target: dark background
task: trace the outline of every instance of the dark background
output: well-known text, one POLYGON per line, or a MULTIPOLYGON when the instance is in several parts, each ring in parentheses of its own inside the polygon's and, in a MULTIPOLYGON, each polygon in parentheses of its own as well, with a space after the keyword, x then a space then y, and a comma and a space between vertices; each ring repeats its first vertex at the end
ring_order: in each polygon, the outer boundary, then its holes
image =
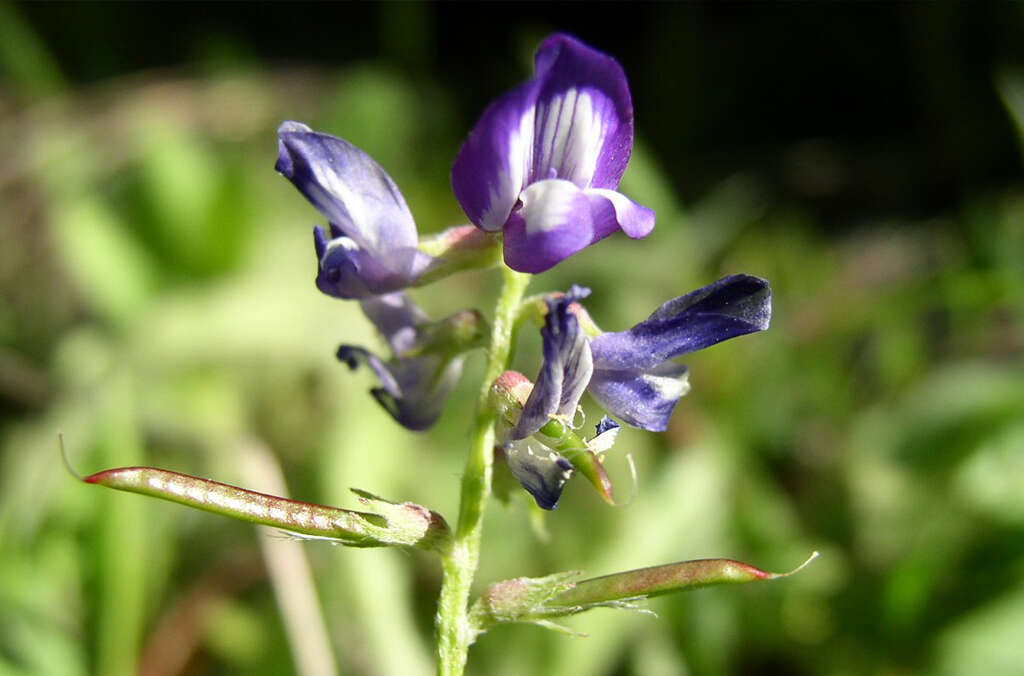
POLYGON ((527 3, 331 3, 27 3, 21 11, 45 38, 62 72, 75 83, 88 83, 147 68, 201 69, 222 62, 335 66, 359 60, 376 60, 442 86, 467 126, 497 90, 519 81, 524 65, 509 55, 526 53, 536 36, 563 29, 617 56, 630 78, 639 129, 668 167, 676 187, 687 202, 736 169, 752 169, 771 182, 780 198, 799 198, 816 206, 828 228, 841 229, 882 213, 922 218, 951 207, 981 187, 1004 184, 1018 176, 1019 162, 1012 131, 994 88, 993 73, 1022 64, 1024 9, 1019 3, 964 2, 946 3, 527 3), (805 162, 824 163, 828 181, 807 181, 800 169, 805 162))

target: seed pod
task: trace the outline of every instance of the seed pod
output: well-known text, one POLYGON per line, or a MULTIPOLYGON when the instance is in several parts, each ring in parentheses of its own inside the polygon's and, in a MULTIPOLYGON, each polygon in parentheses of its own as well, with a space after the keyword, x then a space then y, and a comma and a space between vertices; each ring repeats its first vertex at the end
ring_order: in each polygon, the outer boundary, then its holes
POLYGON ((451 540, 448 526, 440 515, 414 503, 391 503, 357 490, 360 501, 376 509, 382 513, 362 512, 303 502, 265 494, 198 477, 150 467, 128 467, 103 471, 84 478, 85 482, 159 498, 253 523, 275 527, 302 536, 328 540, 354 547, 405 546, 442 551, 451 540))
POLYGON ((739 584, 785 577, 796 573, 818 557, 818 552, 814 552, 800 567, 786 573, 775 573, 762 570, 743 562, 729 559, 705 559, 681 562, 628 571, 580 581, 572 588, 557 595, 548 603, 548 607, 565 606, 588 606, 627 599, 648 598, 674 592, 727 584, 739 584))
POLYGON ((542 578, 517 578, 492 584, 475 603, 471 611, 476 631, 481 632, 496 624, 510 622, 528 622, 555 629, 565 629, 551 623, 551 619, 577 614, 598 607, 608 607, 648 612, 637 602, 650 597, 724 584, 738 584, 786 577, 800 571, 819 555, 816 551, 801 566, 787 573, 768 572, 739 561, 728 559, 706 559, 680 562, 612 574, 576 582, 581 575, 578 571, 560 573, 542 578))

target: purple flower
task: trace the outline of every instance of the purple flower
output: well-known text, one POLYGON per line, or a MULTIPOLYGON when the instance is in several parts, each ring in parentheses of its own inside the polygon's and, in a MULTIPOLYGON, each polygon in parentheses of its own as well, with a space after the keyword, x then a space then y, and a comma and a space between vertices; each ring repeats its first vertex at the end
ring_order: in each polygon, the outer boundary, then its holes
POLYGON ((532 437, 554 416, 570 424, 576 413, 578 402, 591 376, 593 368, 589 342, 578 320, 564 309, 577 300, 589 295, 589 290, 574 286, 569 294, 549 301, 549 310, 543 331, 543 365, 516 425, 510 430, 507 441, 504 445, 506 463, 523 487, 533 496, 540 507, 551 510, 556 507, 564 486, 572 476, 573 466, 567 458, 532 437))
POLYGON ((647 319, 627 331, 601 334, 590 341, 595 368, 587 391, 608 410, 630 425, 653 431, 665 431, 676 403, 689 389, 686 367, 672 362, 672 358, 708 347, 728 339, 769 328, 771 314, 771 290, 767 281, 753 276, 733 275, 665 303, 647 319))
POLYGON ((633 202, 616 191, 631 154, 633 138, 633 115, 631 98, 624 72, 615 60, 567 35, 557 34, 546 39, 535 56, 536 77, 499 98, 487 108, 458 155, 452 171, 452 184, 456 197, 473 224, 486 231, 504 230, 504 259, 511 269, 537 274, 620 229, 632 238, 646 237, 654 227, 654 211, 633 202))
POLYGON ((376 374, 381 384, 370 393, 394 419, 406 428, 417 431, 426 430, 438 420, 445 402, 460 377, 465 350, 476 346, 483 335, 483 321, 479 314, 471 311, 459 313, 441 322, 431 322, 405 292, 399 292, 361 300, 361 308, 385 339, 394 357, 386 361, 364 348, 348 345, 339 346, 336 357, 354 369, 363 362, 376 374))
POLYGON ((543 365, 518 422, 511 432, 511 439, 523 439, 534 434, 552 418, 556 417, 570 423, 576 412, 579 401, 593 374, 593 362, 590 342, 577 317, 569 309, 571 305, 589 295, 591 290, 575 286, 567 294, 548 300, 548 312, 542 332, 543 365))
POLYGON ((609 412, 631 425, 653 431, 663 431, 677 402, 689 389, 686 367, 670 361, 675 357, 705 348, 728 339, 768 328, 771 314, 771 290, 766 280, 746 275, 733 275, 665 303, 648 318, 627 331, 587 337, 572 306, 584 295, 577 287, 566 296, 548 301, 549 310, 542 333, 545 362, 515 432, 515 436, 532 434, 550 418, 572 416, 585 388, 609 412))
MULTIPOLYGON (((674 407, 689 388, 686 367, 670 361, 675 357, 710 346, 728 339, 768 328, 771 314, 771 289, 765 280, 745 275, 733 275, 663 304, 647 319, 627 331, 588 336, 579 318, 586 313, 578 301, 590 294, 589 290, 574 286, 567 295, 547 299, 548 311, 542 333, 544 362, 536 382, 504 444, 506 461, 512 472, 543 509, 554 509, 572 472, 573 463, 552 448, 552 441, 537 433, 553 418, 570 427, 582 394, 587 391, 612 414, 631 425, 653 431, 665 430, 674 407)), ((601 454, 613 445, 619 425, 606 416, 598 425, 595 436, 575 451, 601 454)))
POLYGON ((279 156, 275 167, 329 220, 330 238, 321 226, 314 230, 315 247, 319 262, 317 287, 326 294, 341 298, 364 298, 398 290, 412 285, 435 261, 432 257, 419 251, 416 225, 401 193, 388 174, 369 155, 345 140, 314 131, 299 122, 287 121, 279 126, 279 156))
POLYGON ((612 448, 621 426, 606 415, 597 425, 594 436, 588 440, 579 439, 581 446, 564 451, 570 454, 571 460, 550 445, 552 440, 536 436, 517 438, 513 430, 502 445, 506 465, 524 488, 530 493, 541 508, 549 510, 556 508, 564 487, 576 470, 574 463, 582 460, 583 471, 607 500, 611 501, 611 486, 598 455, 612 448), (588 475, 587 467, 593 469, 588 475))
POLYGON ((574 468, 570 461, 561 454, 553 450, 536 439, 529 437, 522 439, 510 439, 502 446, 506 465, 527 492, 531 494, 542 509, 551 510, 556 508, 564 487, 573 474, 574 468))

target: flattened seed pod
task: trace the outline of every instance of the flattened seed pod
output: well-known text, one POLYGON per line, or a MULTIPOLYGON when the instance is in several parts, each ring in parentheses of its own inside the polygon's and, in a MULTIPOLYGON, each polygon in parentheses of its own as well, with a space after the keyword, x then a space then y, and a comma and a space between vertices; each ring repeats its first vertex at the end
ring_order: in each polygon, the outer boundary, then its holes
POLYGON ((442 517, 424 507, 410 503, 391 503, 357 491, 360 501, 379 510, 384 514, 349 510, 283 498, 241 488, 208 479, 150 467, 128 467, 102 471, 84 478, 85 482, 163 499, 206 511, 315 538, 322 538, 355 547, 410 546, 428 549, 442 548, 449 538, 448 528, 442 517))

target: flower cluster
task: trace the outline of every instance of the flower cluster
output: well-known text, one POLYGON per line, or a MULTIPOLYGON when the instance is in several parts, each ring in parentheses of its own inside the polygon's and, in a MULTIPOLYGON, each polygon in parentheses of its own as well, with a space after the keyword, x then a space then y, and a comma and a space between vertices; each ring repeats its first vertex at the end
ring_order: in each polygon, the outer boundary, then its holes
MULTIPOLYGON (((422 239, 402 194, 385 170, 353 144, 292 121, 280 125, 277 168, 327 219, 327 229, 315 227, 314 240, 318 264, 317 287, 328 296, 356 300, 389 345, 392 357, 384 359, 361 347, 342 345, 337 357, 352 367, 365 363, 382 383, 371 393, 400 424, 417 431, 434 425, 460 374, 467 351, 483 346, 487 326, 478 311, 463 311, 437 323, 428 319, 405 291, 461 269, 493 265, 499 247, 506 266, 520 272, 539 273, 619 230, 636 239, 652 233, 655 213, 617 191, 633 147, 633 106, 624 71, 614 59, 565 34, 548 37, 535 55, 536 76, 498 98, 484 112, 456 157, 451 175, 453 192, 473 225, 452 228, 431 239, 422 239)), ((664 304, 628 331, 606 333, 597 328, 582 304, 590 291, 580 287, 541 298, 543 362, 534 385, 521 374, 507 373, 494 383, 495 400, 504 428, 502 447, 507 466, 542 508, 554 509, 569 478, 579 470, 610 500, 611 493, 600 457, 613 443, 620 424, 606 416, 591 439, 580 439, 573 426, 583 392, 587 392, 613 416, 632 427, 664 431, 677 401, 688 391, 687 369, 672 359, 728 339, 769 327, 772 294, 766 281, 748 275, 732 275, 664 304)))

